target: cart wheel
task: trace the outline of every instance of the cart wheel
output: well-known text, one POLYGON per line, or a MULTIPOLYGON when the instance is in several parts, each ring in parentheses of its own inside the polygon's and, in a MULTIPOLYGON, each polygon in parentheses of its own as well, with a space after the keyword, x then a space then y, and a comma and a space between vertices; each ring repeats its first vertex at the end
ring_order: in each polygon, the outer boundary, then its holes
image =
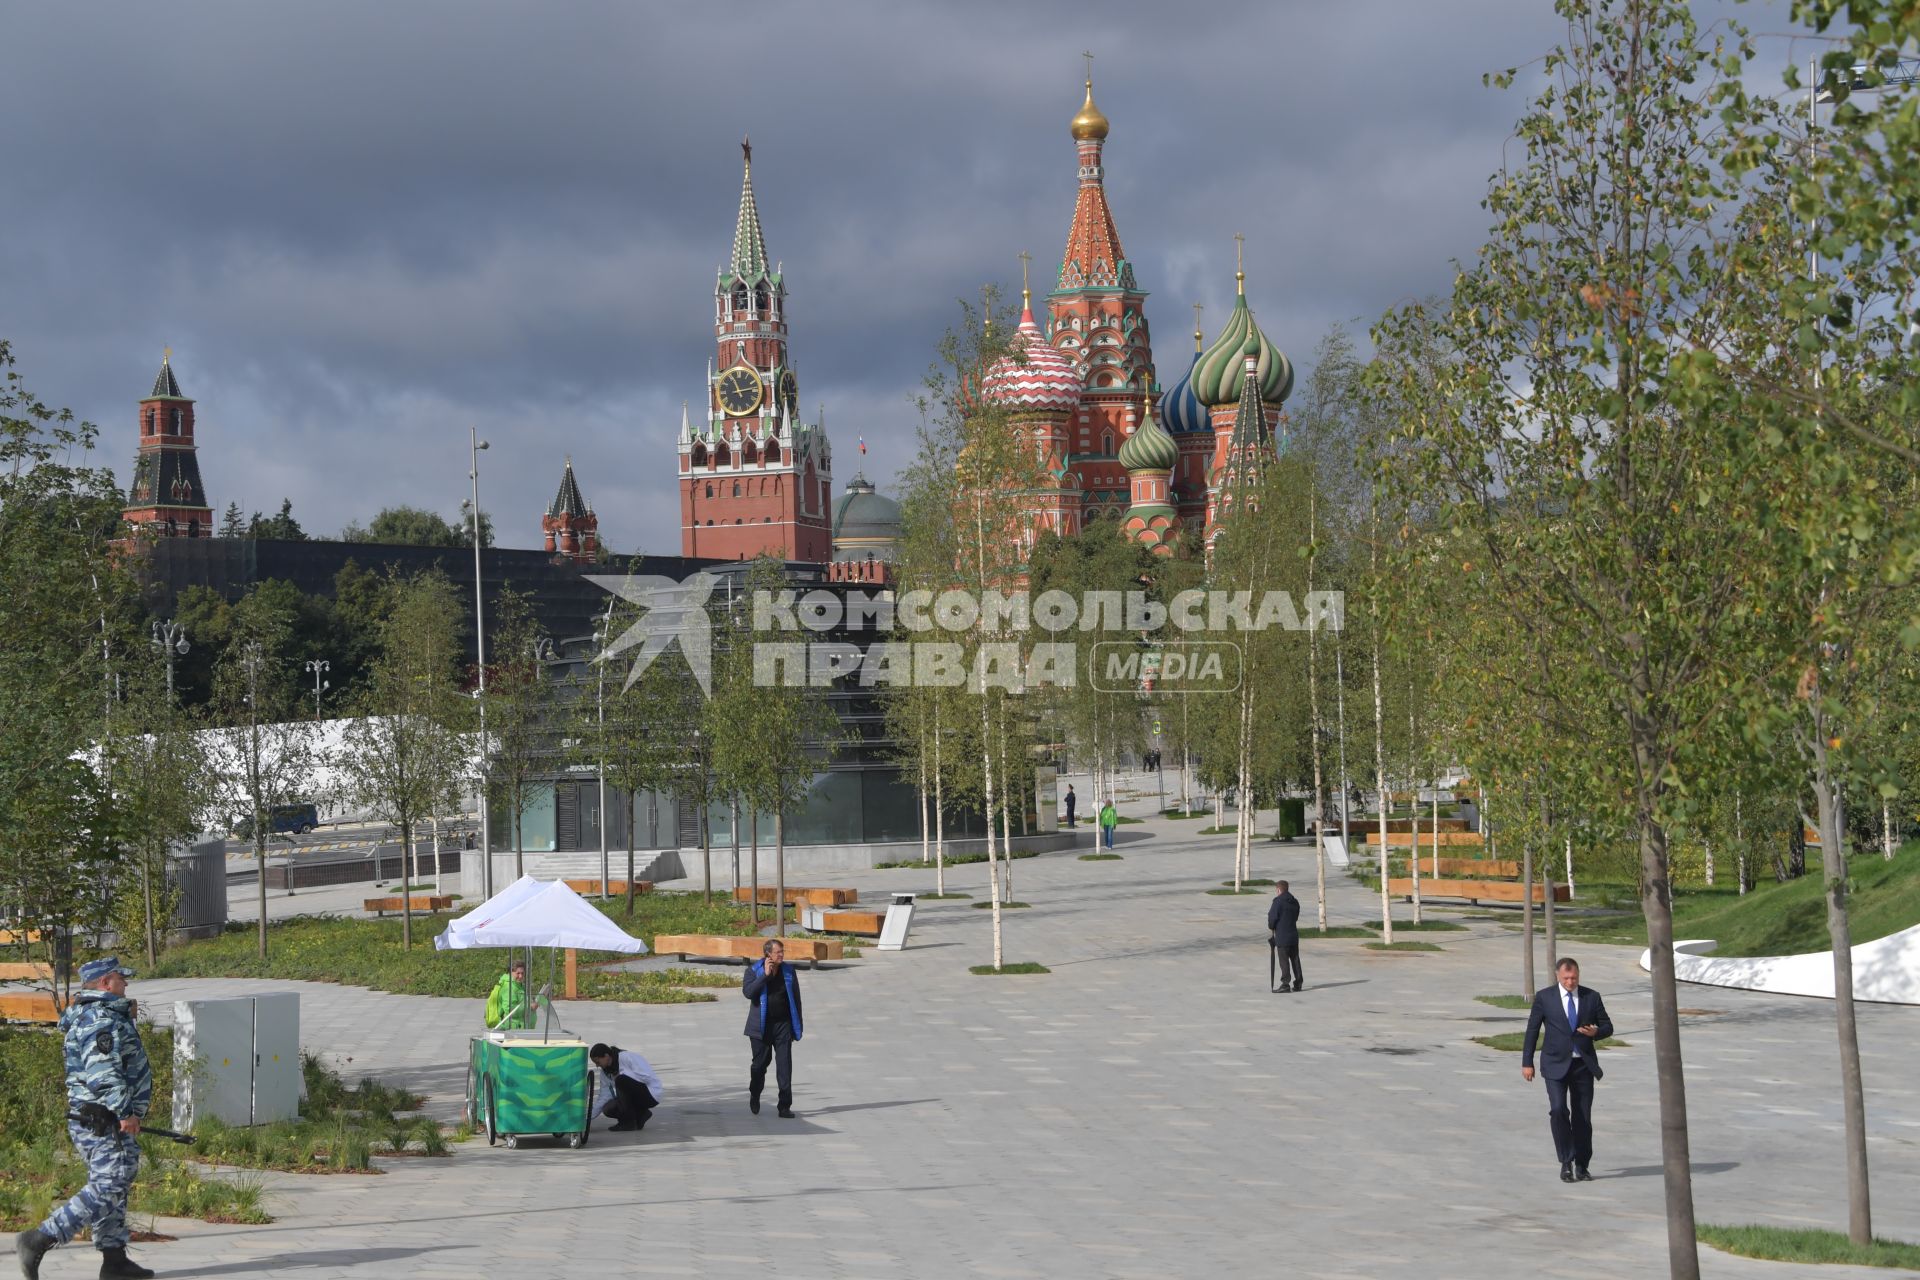
POLYGON ((590 1068, 585 1074, 584 1086, 585 1098, 584 1116, 581 1131, 570 1140, 570 1146, 575 1149, 585 1145, 589 1137, 591 1121, 595 1113, 595 1104, 597 1100, 597 1081, 594 1071, 590 1068))
POLYGON ((484 1127, 489 1146, 495 1145, 498 1139, 497 1124, 493 1082, 489 1079, 484 1084, 484 1127))
POLYGON ((585 1134, 583 1132, 572 1134, 567 1136, 567 1143, 570 1149, 578 1149, 585 1144, 585 1134))
POLYGON ((508 1134, 505 1138, 505 1144, 508 1150, 517 1150, 519 1143, 519 1134, 508 1134))

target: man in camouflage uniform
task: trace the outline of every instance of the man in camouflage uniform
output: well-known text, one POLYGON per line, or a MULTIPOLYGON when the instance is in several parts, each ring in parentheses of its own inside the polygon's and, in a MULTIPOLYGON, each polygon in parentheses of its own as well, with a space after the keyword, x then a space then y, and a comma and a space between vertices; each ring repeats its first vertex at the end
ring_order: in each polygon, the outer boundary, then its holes
POLYGON ((87 1184, 37 1228, 19 1235, 15 1250, 25 1280, 38 1280, 40 1262, 47 1251, 74 1238, 83 1227, 91 1227, 93 1243, 102 1255, 101 1278, 150 1277, 155 1273, 127 1258, 127 1202, 140 1157, 137 1136, 151 1100, 152 1073, 126 994, 126 979, 134 975, 111 956, 86 963, 79 972, 83 990, 62 1014, 69 1137, 89 1170, 87 1184), (99 1120, 97 1127, 73 1118, 75 1112, 89 1112, 99 1120))

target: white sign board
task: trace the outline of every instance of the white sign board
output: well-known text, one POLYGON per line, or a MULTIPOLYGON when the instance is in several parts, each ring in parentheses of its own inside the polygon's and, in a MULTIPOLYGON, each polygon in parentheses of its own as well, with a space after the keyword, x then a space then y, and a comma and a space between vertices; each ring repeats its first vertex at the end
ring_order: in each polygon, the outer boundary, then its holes
POLYGON ((904 948, 914 910, 913 894, 896 893, 884 919, 881 936, 877 945, 880 950, 898 951, 904 948))
POLYGON ((1349 855, 1342 837, 1334 835, 1323 836, 1325 855, 1330 864, 1337 867, 1347 867, 1349 863, 1349 855))

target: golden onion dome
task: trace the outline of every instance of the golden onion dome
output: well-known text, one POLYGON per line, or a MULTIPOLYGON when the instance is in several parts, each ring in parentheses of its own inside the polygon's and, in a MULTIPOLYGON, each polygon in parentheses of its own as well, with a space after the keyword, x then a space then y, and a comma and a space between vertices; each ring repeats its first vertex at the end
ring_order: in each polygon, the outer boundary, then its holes
POLYGON ((1072 136, 1077 140, 1101 140, 1106 138, 1110 128, 1108 119, 1094 103, 1090 77, 1086 82, 1086 96, 1082 107, 1071 123, 1072 136))

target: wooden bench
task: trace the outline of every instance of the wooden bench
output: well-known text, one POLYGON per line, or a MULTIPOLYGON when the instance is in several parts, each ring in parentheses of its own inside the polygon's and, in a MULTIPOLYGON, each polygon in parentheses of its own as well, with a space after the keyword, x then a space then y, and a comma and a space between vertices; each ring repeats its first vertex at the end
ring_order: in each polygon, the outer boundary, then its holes
MULTIPOLYGON (((829 888, 819 887, 807 888, 788 886, 785 891, 787 904, 793 905, 802 904, 825 907, 835 907, 859 902, 858 890, 850 888, 829 888)), ((733 891, 733 899, 741 903, 755 900, 752 886, 738 886, 733 891)), ((758 891, 758 902, 771 905, 776 900, 777 892, 774 887, 762 885, 758 891)))
MULTIPOLYGON (((1486 901, 1519 903, 1523 900, 1522 885, 1517 881, 1443 879, 1422 879, 1421 898, 1455 898, 1474 903, 1486 901)), ((1411 898, 1413 882, 1410 877, 1388 879, 1388 893, 1393 896, 1411 898)), ((1553 889, 1555 902, 1570 901, 1570 895, 1566 884, 1554 884, 1553 889)), ((1545 886, 1537 882, 1531 886, 1534 902, 1545 902, 1545 886)))
POLYGON ((821 914, 821 927, 829 931, 849 934, 879 936, 886 916, 884 912, 862 911, 826 911, 821 914))
POLYGON ((0 993, 0 1020, 42 1023, 53 1023, 58 1021, 61 1003, 52 992, 0 993))
POLYGON ((40 930, 29 930, 24 933, 7 929, 0 929, 0 945, 18 945, 23 942, 30 943, 37 943, 43 939, 40 930))
POLYGON ((362 908, 380 917, 389 912, 409 911, 420 913, 432 913, 451 909, 453 901, 452 895, 419 895, 406 897, 396 896, 365 899, 362 908))
MULTIPOLYGON (((677 955, 682 961, 693 957, 752 961, 761 958, 766 938, 755 935, 743 936, 713 935, 658 935, 652 947, 656 955, 677 955)), ((815 969, 822 960, 843 959, 844 945, 840 939, 783 938, 787 957, 793 961, 805 960, 815 969)))
POLYGON ((1419 856, 1419 865, 1423 881, 1436 875, 1440 877, 1513 879, 1517 881, 1521 877, 1522 863, 1516 860, 1464 858, 1442 856, 1437 861, 1439 870, 1435 871, 1435 859, 1423 851, 1419 856))
POLYGON ((0 982, 37 982, 52 983, 54 972, 52 965, 39 962, 24 963, 10 962, 0 964, 0 982))
MULTIPOLYGON (((1484 843, 1482 834, 1477 832, 1457 832, 1441 831, 1438 835, 1438 844, 1443 847, 1450 846, 1480 846, 1484 843)), ((1411 846, 1415 838, 1413 832, 1397 832, 1389 830, 1386 844, 1390 848, 1411 846)), ((1418 834, 1419 847, 1423 850, 1433 848, 1435 841, 1434 833, 1423 827, 1418 834)), ((1365 829, 1365 842, 1378 846, 1380 833, 1375 825, 1365 829)), ((1356 825, 1353 830, 1360 831, 1356 825)))
MULTIPOLYGON (((595 879, 567 879, 563 882, 581 896, 598 896, 600 889, 600 880, 595 879)), ((628 884, 625 879, 610 880, 606 883, 609 896, 626 897, 628 884)), ((634 895, 642 895, 654 892, 654 882, 636 881, 633 885, 634 895)))

